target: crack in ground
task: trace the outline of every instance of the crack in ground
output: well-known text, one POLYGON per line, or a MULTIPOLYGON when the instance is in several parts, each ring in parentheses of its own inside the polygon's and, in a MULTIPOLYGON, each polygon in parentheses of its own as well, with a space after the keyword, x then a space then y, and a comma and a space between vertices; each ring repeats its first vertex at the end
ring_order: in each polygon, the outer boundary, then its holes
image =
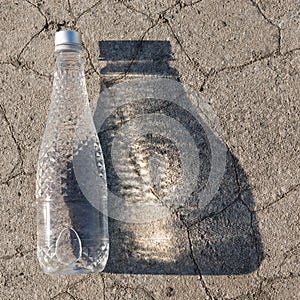
POLYGON ((41 77, 49 77, 49 75, 43 74, 39 72, 33 68, 30 67, 28 63, 24 61, 24 62, 21 61, 21 57, 24 52, 33 40, 39 36, 43 31, 48 29, 49 27, 49 22, 46 16, 38 5, 35 4, 28 0, 25 0, 26 2, 38 10, 38 11, 42 16, 45 20, 45 22, 42 28, 33 35, 25 44, 15 58, 10 57, 10 61, 4 63, 10 64, 16 68, 21 67, 22 69, 29 70, 33 71, 35 74, 41 77))
POLYGON ((198 225, 205 221, 205 220, 216 217, 224 212, 232 206, 238 202, 241 202, 247 209, 250 213, 254 213, 244 201, 241 196, 243 192, 249 190, 249 186, 247 184, 245 185, 241 185, 238 178, 238 173, 236 169, 236 165, 234 162, 234 169, 236 180, 238 187, 238 192, 230 203, 220 210, 216 212, 213 212, 194 222, 189 224, 185 222, 183 218, 181 217, 180 212, 179 210, 175 210, 175 214, 184 224, 188 229, 190 229, 196 225, 198 225))
POLYGON ((296 48, 283 53, 278 53, 277 50, 274 51, 263 56, 257 57, 259 58, 252 59, 248 61, 243 64, 234 66, 230 66, 224 67, 220 69, 213 69, 209 72, 205 78, 206 79, 201 86, 200 89, 201 92, 204 91, 205 87, 209 81, 210 78, 219 74, 224 71, 230 71, 228 72, 241 70, 246 67, 254 64, 261 61, 273 58, 275 59, 280 57, 284 57, 300 50, 300 48, 296 48))
POLYGON ((262 260, 264 255, 263 252, 262 247, 260 242, 258 229, 256 227, 254 223, 255 217, 255 212, 250 212, 250 226, 252 231, 253 239, 254 237, 255 249, 257 257, 256 267, 258 276, 259 276, 259 269, 261 264, 260 263, 262 260))
MULTIPOLYGON (((108 85, 114 84, 123 80, 129 73, 132 66, 136 59, 136 58, 142 49, 144 39, 147 33, 152 29, 158 24, 159 20, 156 20, 150 27, 146 29, 139 39, 139 44, 133 56, 133 57, 128 65, 127 69, 121 74, 115 78, 106 83, 110 84, 108 85)), ((93 70, 100 78, 100 80, 103 80, 103 77, 97 69, 94 64, 92 60, 92 57, 89 50, 87 46, 83 42, 83 47, 87 54, 87 59, 89 63, 89 64, 93 70)))
POLYGON ((70 23, 72 24, 68 26, 71 28, 73 28, 77 30, 79 29, 75 26, 77 26, 77 22, 79 21, 82 16, 89 12, 94 8, 101 4, 102 0, 98 1, 95 3, 90 7, 81 12, 80 12, 78 16, 75 16, 70 0, 68 0, 68 12, 72 19, 71 21, 64 21, 65 24, 70 24, 70 23))
POLYGON ((100 4, 101 4, 102 1, 100 1, 102 0, 98 1, 92 5, 92 6, 86 9, 82 12, 76 17, 76 22, 85 14, 88 12, 89 12, 94 8, 98 6, 100 4))
POLYGON ((8 179, 4 180, 6 181, 2 181, 1 180, 0 185, 5 185, 9 186, 9 182, 14 179, 18 177, 19 176, 24 175, 24 171, 19 172, 15 174, 13 174, 14 169, 8 176, 8 179))
MULTIPOLYGON (((74 27, 78 21, 81 17, 92 9, 98 6, 102 1, 103 0, 98 1, 95 3, 90 7, 81 12, 80 12, 78 16, 75 16, 75 15, 72 8, 71 1, 69 0, 67 0, 68 8, 68 12, 71 17, 72 19, 73 17, 74 27)), ((40 7, 41 6, 37 5, 29 0, 24 0, 28 3, 37 9, 42 16, 44 17, 45 21, 45 26, 43 27, 48 28, 51 24, 55 23, 55 22, 48 20, 48 19, 46 15, 40 7)), ((65 21, 63 22, 66 24, 73 21, 71 21, 67 22, 65 21)), ((58 26, 57 26, 58 28, 60 27, 58 26)), ((57 25, 59 25, 58 23, 57 25)))
MULTIPOLYGON (((280 35, 279 33, 278 49, 270 53, 255 59, 253 59, 240 65, 226 67, 219 69, 212 69, 207 73, 203 69, 199 68, 199 63, 192 59, 184 47, 169 21, 165 16, 167 11, 179 5, 181 9, 192 6, 202 1, 202 0, 197 1, 187 4, 182 5, 181 1, 177 1, 169 7, 163 10, 158 14, 158 18, 155 20, 149 15, 137 9, 133 6, 128 4, 124 0, 120 0, 119 3, 131 10, 144 15, 151 21, 152 25, 149 27, 141 38, 142 41, 146 33, 158 24, 160 20, 165 23, 166 23, 171 32, 171 33, 185 55, 191 63, 194 70, 199 71, 204 76, 204 80, 199 89, 202 92, 210 78, 214 75, 216 75, 220 72, 227 70, 239 70, 244 67, 248 66, 257 62, 280 54, 280 35)), ((28 0, 26 1, 37 9, 45 19, 45 26, 38 32, 26 43, 17 57, 17 61, 24 69, 33 71, 36 75, 49 78, 50 75, 43 74, 28 65, 26 62, 22 64, 19 60, 20 57, 32 40, 40 34, 44 29, 46 30, 56 22, 49 21, 39 6, 28 0)), ((61 24, 56 24, 57 28, 63 26, 67 26, 76 29, 76 23, 83 15, 99 5, 103 1, 98 1, 75 17, 72 11, 70 0, 68 0, 69 12, 71 16, 74 16, 74 24, 69 24, 65 21, 61 24)), ((254 0, 250 0, 252 4, 256 7, 259 12, 268 23, 276 27, 280 32, 280 28, 264 15, 258 4, 254 0)), ((91 54, 85 46, 88 55, 88 59, 91 66, 100 77, 101 76, 94 65, 91 59, 91 54)), ((121 77, 116 79, 116 81, 122 80, 127 74, 126 72, 121 77)), ((296 48, 286 53, 290 53, 300 49, 300 48, 296 48)), ((133 62, 132 61, 128 68, 128 70, 133 62)))
MULTIPOLYGON (((256 4, 254 0, 250 0, 253 5, 257 8, 259 12, 268 23, 277 28, 278 32, 278 45, 276 50, 269 53, 263 56, 251 60, 240 65, 234 66, 225 67, 220 69, 212 69, 208 72, 204 71, 203 69, 199 67, 199 63, 190 57, 190 56, 183 45, 169 21, 165 16, 165 12, 182 2, 177 0, 176 4, 170 7, 160 14, 159 18, 163 19, 163 22, 166 23, 170 30, 172 35, 180 47, 181 49, 192 65, 195 71, 200 71, 203 76, 204 74, 204 80, 199 89, 202 93, 206 84, 211 76, 225 70, 238 70, 242 68, 264 59, 269 58, 277 54, 281 55, 281 33, 280 28, 265 16, 258 5, 256 4)), ((180 6, 180 10, 186 7, 192 6, 202 1, 203 0, 199 0, 191 3, 187 5, 180 6)))
POLYGON ((68 283, 66 289, 67 293, 69 289, 79 284, 88 280, 89 278, 90 280, 91 274, 88 274, 84 276, 85 277, 71 284, 68 283))
MULTIPOLYGON (((179 7, 179 11, 187 7, 191 7, 196 4, 204 0, 198 0, 187 4, 183 1, 179 0, 175 0, 173 4, 166 8, 158 12, 153 13, 156 15, 158 15, 158 19, 163 19, 168 11, 176 7, 179 7)), ((118 0, 118 3, 120 3, 126 7, 127 8, 137 13, 141 14, 145 16, 150 20, 154 21, 153 17, 151 15, 139 10, 135 7, 134 6, 127 3, 128 0, 118 0)))
MULTIPOLYGON (((235 300, 242 299, 240 300, 249 299, 267 299, 265 298, 261 298, 263 292, 271 285, 278 280, 284 280, 291 279, 295 279, 300 277, 300 274, 296 275, 291 274, 287 276, 276 276, 271 278, 267 278, 259 276, 258 276, 261 280, 258 287, 255 291, 246 293, 247 294, 241 294, 237 297, 231 298, 227 298, 225 299, 235 300), (266 285, 263 287, 264 283, 266 285), (253 297, 248 297, 251 295, 253 297)), ((269 299, 271 298, 266 298, 269 299)))
POLYGON ((101 274, 101 277, 100 275, 102 281, 103 289, 103 300, 106 300, 106 293, 105 289, 106 291, 106 286, 105 279, 103 274, 101 274))
MULTIPOLYGON (((209 79, 212 75, 217 74, 225 70, 239 70, 244 67, 248 66, 257 62, 277 55, 281 55, 281 30, 279 26, 275 24, 270 20, 266 17, 258 5, 254 0, 250 0, 252 4, 256 7, 258 11, 268 23, 277 28, 278 34, 277 49, 265 55, 248 61, 243 64, 235 66, 230 66, 219 69, 212 69, 208 72, 204 71, 203 69, 199 67, 199 63, 190 57, 190 56, 184 47, 172 26, 167 18, 165 18, 164 14, 159 17, 163 19, 163 22, 167 24, 174 38, 179 45, 181 49, 192 65, 195 71, 200 71, 204 76, 204 80, 199 89, 201 93, 204 89, 204 88, 209 79)), ((187 7, 192 6, 202 1, 203 0, 199 0, 188 5, 181 7, 181 9, 187 7)), ((167 11, 175 6, 172 6, 166 10, 167 11)), ((298 48, 295 49, 298 50, 298 48)))
POLYGON ((20 60, 14 59, 16 60, 11 59, 11 61, 7 62, 5 62, 9 65, 11 65, 17 69, 21 69, 23 71, 30 71, 34 73, 37 77, 47 78, 50 80, 54 79, 53 78, 53 75, 40 73, 40 72, 31 67, 28 62, 21 62, 20 60))
POLYGON ((211 293, 205 282, 201 273, 201 272, 200 268, 196 260, 193 249, 193 245, 191 240, 190 233, 189 229, 184 222, 182 222, 186 228, 187 230, 187 235, 189 244, 190 252, 190 256, 196 269, 199 276, 201 285, 205 292, 208 298, 213 300, 214 298, 211 294, 211 293))
POLYGON ((241 202, 247 209, 251 214, 252 216, 253 211, 249 206, 242 198, 242 193, 250 189, 249 184, 241 185, 240 179, 239 181, 239 176, 237 168, 237 163, 238 163, 237 159, 232 156, 234 169, 236 183, 238 187, 238 197, 240 197, 240 200, 241 202))
MULTIPOLYGON (((108 85, 111 85, 121 81, 126 78, 129 73, 130 75, 130 70, 132 66, 136 60, 137 57, 142 50, 144 40, 147 33, 152 29, 158 25, 159 21, 159 19, 157 19, 155 23, 154 23, 148 28, 145 31, 138 40, 139 42, 139 43, 134 54, 133 53, 133 57, 130 61, 128 65, 128 66, 124 72, 115 78, 106 83, 110 84, 108 85)), ((100 76, 101 78, 101 75, 100 76)))
POLYGON ((78 285, 88 280, 89 278, 90 280, 91 274, 86 274, 84 278, 78 281, 71 284, 68 283, 65 291, 61 292, 64 293, 68 293, 72 295, 74 298, 75 296, 71 294, 69 290, 76 286, 77 285, 78 285))
POLYGON ((247 184, 243 185, 241 185, 239 178, 237 168, 237 164, 236 166, 237 161, 234 157, 233 159, 233 163, 235 176, 237 187, 238 185, 238 191, 233 201, 219 211, 215 212, 212 213, 204 217, 200 220, 190 224, 186 224, 182 219, 178 211, 176 211, 176 214, 179 219, 184 222, 184 225, 189 229, 194 226, 199 224, 208 219, 213 218, 221 214, 236 203, 240 201, 247 209, 251 214, 256 212, 252 210, 251 210, 249 206, 245 203, 241 196, 243 192, 249 190, 249 186, 247 184))
MULTIPOLYGON (((270 278, 263 278, 259 285, 258 289, 254 292, 253 297, 254 295, 254 299, 263 299, 260 297, 263 292, 267 288, 271 285, 278 280, 283 280, 300 278, 300 275, 290 275, 288 276, 278 276, 270 278), (266 285, 263 287, 264 283, 266 285)), ((240 297, 244 296, 242 295, 238 296, 240 297)))
POLYGON ((232 155, 231 154, 231 158, 233 162, 234 172, 236 184, 238 188, 238 193, 240 193, 245 190, 245 186, 248 188, 248 186, 247 185, 242 186, 240 180, 239 181, 240 177, 239 179, 239 173, 237 169, 238 168, 237 163, 238 165, 238 160, 232 155))
POLYGON ((68 295, 73 299, 77 300, 77 299, 69 290, 73 287, 74 287, 79 284, 83 282, 88 280, 90 278, 90 274, 86 275, 84 275, 86 276, 82 279, 78 281, 71 284, 68 283, 64 291, 60 291, 59 293, 49 299, 54 299, 62 295, 66 294, 68 295))
MULTIPOLYGON (((13 171, 15 170, 16 166, 16 165, 20 163, 21 170, 22 168, 23 170, 24 162, 22 155, 22 150, 20 145, 17 140, 12 126, 6 114, 6 111, 3 105, 0 102, 0 108, 2 112, 2 114, 6 123, 7 123, 8 127, 9 130, 12 138, 17 148, 17 149, 19 156, 18 160, 16 164, 13 169, 13 171)), ((12 174, 13 173, 9 174, 12 175, 12 174)))
POLYGON ((132 65, 136 59, 136 58, 138 55, 142 50, 143 42, 145 38, 145 37, 150 30, 157 26, 157 25, 159 21, 158 18, 150 27, 146 29, 144 33, 143 33, 139 39, 140 43, 139 42, 139 47, 137 47, 136 51, 133 58, 130 63, 128 69, 127 67, 127 71, 125 71, 125 76, 128 73, 132 65))
POLYGON ((204 91, 206 85, 209 81, 210 78, 219 74, 224 71, 237 71, 242 69, 246 67, 256 63, 273 57, 274 58, 278 57, 276 50, 272 52, 254 59, 250 59, 250 60, 242 64, 234 66, 228 66, 218 69, 212 69, 205 77, 206 79, 201 86, 200 89, 201 92, 204 91))
MULTIPOLYGON (((249 0, 258 11, 261 16, 270 24, 278 29, 279 33, 278 36, 278 49, 270 53, 260 57, 256 59, 251 59, 251 60, 240 65, 221 68, 222 69, 210 70, 207 74, 203 69, 199 68, 199 63, 190 57, 174 30, 169 21, 165 16, 166 12, 177 6, 178 6, 182 9, 193 6, 203 0, 194 1, 189 4, 182 3, 181 1, 177 1, 172 5, 165 9, 160 12, 158 18, 155 20, 149 15, 135 8, 134 6, 130 5, 123 0, 119 0, 118 3, 120 3, 129 9, 138 13, 145 15, 152 23, 152 25, 146 32, 156 26, 160 20, 167 24, 174 38, 179 45, 181 49, 188 59, 196 71, 200 71, 203 76, 204 74, 204 80, 199 89, 201 93, 204 90, 205 86, 211 77, 213 75, 226 70, 238 70, 242 68, 250 65, 257 62, 271 57, 275 54, 281 54, 280 47, 281 49, 281 40, 280 27, 270 20, 263 12, 258 4, 253 0, 249 0)), ((26 48, 34 38, 40 34, 43 30, 48 28, 54 22, 50 21, 50 23, 47 18, 39 6, 35 4, 28 0, 24 0, 36 8, 41 14, 45 19, 46 24, 45 24, 43 29, 38 32, 27 42, 17 57, 19 58, 26 48)), ((83 15, 99 5, 103 1, 98 1, 75 17, 71 6, 70 0, 68 0, 69 11, 70 15, 74 17, 74 24, 68 24, 69 27, 76 28, 76 23, 83 15)), ((50 76, 40 73, 31 67, 25 65, 25 69, 29 69, 33 71, 36 75, 46 77, 50 76)), ((93 69, 100 75, 91 60, 91 56, 87 48, 86 48, 88 55, 88 59, 93 69)), ((286 53, 291 53, 292 51, 299 50, 300 48, 296 48, 286 53)), ((123 74, 120 78, 116 79, 118 81, 124 78, 123 74)), ((65 22, 60 26, 66 26, 67 22, 65 22)), ((126 71, 125 74, 126 77, 126 71)))
POLYGON ((40 8, 39 6, 34 3, 30 2, 32 1, 26 0, 25 0, 26 2, 36 8, 39 12, 44 18, 46 23, 47 23, 47 17, 46 16, 40 8))
POLYGON ((240 202, 241 200, 242 205, 244 205, 249 212, 250 214, 250 225, 255 245, 255 249, 257 257, 256 267, 258 276, 259 276, 259 271, 260 263, 262 259, 263 253, 262 249, 260 247, 261 244, 260 241, 258 228, 256 228, 254 223, 255 219, 255 211, 252 210, 247 203, 243 200, 241 195, 242 193, 243 192, 249 188, 247 184, 243 186, 242 186, 240 181, 239 178, 237 167, 237 159, 233 158, 234 160, 234 170, 236 178, 236 181, 239 188, 240 202))
POLYGON ((73 11, 70 0, 67 0, 68 8, 68 12, 71 17, 75 20, 76 20, 76 18, 73 12, 73 11))
POLYGON ((73 300, 77 300, 73 295, 66 291, 65 292, 61 292, 50 298, 50 300, 55 299, 63 295, 69 295, 73 300))
MULTIPOLYGON (((219 211, 218 212, 214 212, 202 218, 203 219, 198 220, 193 223, 189 224, 185 224, 185 226, 189 229, 195 226, 196 225, 198 225, 205 221, 205 220, 216 217, 224 212, 236 203, 240 201, 241 201, 240 194, 238 194, 234 200, 229 204, 219 211)), ((180 217, 179 215, 180 220, 183 221, 180 217)))
POLYGON ((26 43, 21 50, 17 55, 16 60, 19 61, 20 61, 20 58, 23 53, 31 42, 44 31, 45 27, 44 25, 42 29, 41 29, 32 36, 28 42, 26 42, 26 43))
POLYGON ((77 298, 75 296, 68 292, 65 293, 70 296, 73 300, 77 300, 77 298))
POLYGON ((3 181, 0 182, 0 184, 4 184, 9 185, 9 181, 10 181, 23 173, 23 170, 16 173, 14 172, 20 167, 19 162, 19 160, 14 166, 10 173, 7 176, 6 174, 7 179, 3 181))
MULTIPOLYGON (((148 290, 141 286, 137 286, 135 287, 131 286, 127 286, 120 283, 121 282, 114 281, 112 288, 115 287, 120 288, 124 290, 126 294, 124 295, 126 295, 128 290, 131 290, 135 292, 142 291, 152 300, 156 300, 149 290, 148 290)), ((117 292, 114 297, 115 300, 117 296, 117 292)), ((104 298, 103 300, 105 300, 104 298)))
POLYGON ((90 53, 86 45, 82 42, 82 46, 84 50, 85 52, 86 50, 87 55, 87 59, 90 66, 93 71, 97 73, 96 74, 100 77, 101 80, 102 78, 102 77, 100 73, 100 72, 97 71, 97 69, 94 64, 92 60, 91 54, 90 53))
POLYGON ((276 52, 279 54, 281 54, 281 28, 268 18, 267 17, 262 10, 259 5, 255 0, 249 0, 252 4, 258 11, 261 16, 270 24, 276 28, 277 28, 278 32, 278 38, 277 43, 278 43, 277 47, 278 47, 276 52))
MULTIPOLYGON (((28 0, 25 0, 27 3, 36 8, 39 12, 44 18, 45 22, 42 28, 31 37, 22 48, 20 52, 17 55, 15 60, 11 58, 11 64, 15 66, 16 65, 25 69, 33 71, 36 75, 43 77, 48 77, 48 79, 51 75, 41 73, 29 66, 30 65, 26 62, 21 62, 21 57, 24 52, 32 41, 37 37, 44 31, 46 31, 56 26, 57 30, 60 30, 61 27, 67 27, 71 29, 77 29, 76 25, 79 19, 86 13, 97 6, 103 1, 100 0, 93 4, 93 5, 82 12, 76 17, 73 12, 72 6, 70 0, 68 0, 68 12, 72 19, 73 17, 73 21, 67 21, 69 22, 63 21, 63 23, 62 24, 56 23, 55 22, 48 19, 45 14, 39 6, 35 4, 28 0)), ((92 63, 91 65, 94 69, 96 72, 96 70, 92 63)), ((90 54, 88 54, 89 56, 90 58, 90 54)))
POLYGON ((125 1, 123 0, 118 0, 117 3, 119 3, 126 7, 128 9, 136 13, 141 14, 147 18, 152 24, 156 22, 155 21, 151 16, 151 15, 144 12, 140 10, 139 10, 132 5, 127 3, 126 0, 125 1))
POLYGON ((271 202, 263 207, 258 209, 256 209, 256 212, 264 211, 266 209, 274 205, 283 200, 291 194, 292 192, 297 191, 297 190, 300 186, 300 184, 297 184, 291 187, 290 188, 287 192, 283 193, 280 197, 272 202, 271 202))
POLYGON ((253 64, 270 58, 275 58, 281 56, 275 50, 265 55, 257 57, 257 58, 250 59, 250 60, 242 64, 234 66, 230 66, 224 67, 220 69, 216 69, 215 72, 217 74, 223 71, 236 71, 253 64))
POLYGON ((11 181, 16 178, 20 176, 31 176, 36 174, 34 172, 30 173, 26 173, 23 168, 21 171, 15 174, 11 175, 12 173, 11 171, 11 173, 9 177, 9 178, 4 181, 0 182, 0 185, 5 185, 9 186, 10 181, 11 181))
POLYGON ((173 2, 175 3, 166 8, 158 12, 156 12, 153 14, 158 16, 156 20, 153 17, 149 11, 149 14, 148 14, 138 9, 134 6, 128 3, 130 1, 126 0, 118 0, 118 3, 120 3, 126 7, 127 9, 132 10, 132 11, 143 15, 147 17, 147 19, 154 23, 161 19, 164 19, 167 12, 172 9, 176 7, 179 7, 179 11, 186 7, 190 7, 202 1, 204 0, 200 0, 187 4, 179 0, 173 2))
POLYGON ((23 257, 26 254, 36 251, 36 248, 31 249, 24 251, 22 251, 18 248, 16 248, 16 253, 10 255, 6 255, 1 257, 0 258, 1 261, 5 261, 9 260, 13 258, 19 257, 23 257))
POLYGON ((300 50, 300 47, 298 47, 287 51, 283 53, 282 52, 282 56, 284 56, 288 54, 293 54, 291 53, 296 52, 300 50))
MULTIPOLYGON (((275 276, 268 278, 261 275, 260 276, 259 270, 260 272, 260 266, 258 266, 256 273, 260 281, 258 289, 254 292, 254 295, 258 297, 257 299, 259 299, 259 296, 263 293, 263 289, 272 284, 274 281, 279 280, 283 280, 287 279, 296 278, 300 277, 300 273, 296 274, 289 272, 291 273, 287 276, 282 276, 284 275, 279 276, 275 276), (265 287, 263 288, 264 283, 265 283, 265 287)), ((284 264, 286 259, 289 258, 290 251, 291 252, 295 251, 294 250, 299 248, 300 243, 296 244, 298 245, 293 246, 287 251, 283 254, 284 257, 282 261, 279 265, 279 274, 281 271, 281 269, 284 264)), ((242 297, 243 295, 239 296, 242 297)))
MULTIPOLYGON (((293 257, 295 251, 296 253, 297 249, 299 252, 300 242, 296 243, 298 244, 292 246, 290 249, 283 253, 283 259, 281 263, 279 265, 279 273, 283 272, 282 271, 282 268, 284 265, 287 259, 293 257)), ((300 276, 300 272, 299 270, 297 275, 300 276)), ((290 273, 290 275, 295 275, 292 273, 290 273)))
POLYGON ((196 71, 200 71, 200 73, 206 77, 207 77, 209 73, 205 72, 199 65, 199 63, 192 59, 187 52, 181 42, 179 38, 176 34, 168 19, 164 17, 163 21, 166 23, 169 28, 171 32, 171 33, 178 44, 185 55, 188 59, 192 65, 192 66, 196 71))
POLYGON ((0 65, 10 65, 11 63, 12 62, 6 61, 0 61, 0 65))
POLYGON ((204 76, 204 79, 202 83, 199 88, 199 91, 202 92, 204 91, 204 88, 209 78, 213 75, 215 71, 212 69, 211 69, 208 74, 204 76))

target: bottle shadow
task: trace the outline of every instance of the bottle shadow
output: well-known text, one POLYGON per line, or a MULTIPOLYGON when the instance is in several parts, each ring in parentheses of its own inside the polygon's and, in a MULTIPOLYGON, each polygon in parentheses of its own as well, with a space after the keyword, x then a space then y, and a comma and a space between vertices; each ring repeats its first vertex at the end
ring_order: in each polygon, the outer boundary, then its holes
POLYGON ((199 114, 199 108, 195 109, 190 98, 194 97, 177 79, 177 71, 169 66, 169 62, 172 58, 170 43, 166 41, 99 41, 101 59, 107 61, 107 65, 100 71, 104 76, 94 118, 104 157, 107 175, 110 247, 110 255, 105 271, 116 273, 147 274, 223 275, 244 274, 255 271, 260 265, 263 255, 263 248, 255 214, 253 197, 245 172, 237 159, 222 142, 203 112, 199 114), (155 204, 153 210, 147 206, 150 202, 155 204))

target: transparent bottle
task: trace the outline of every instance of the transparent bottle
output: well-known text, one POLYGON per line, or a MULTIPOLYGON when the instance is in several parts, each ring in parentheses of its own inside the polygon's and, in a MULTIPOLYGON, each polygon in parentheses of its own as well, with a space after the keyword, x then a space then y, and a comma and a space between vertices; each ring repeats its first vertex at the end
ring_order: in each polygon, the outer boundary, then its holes
POLYGON ((38 161, 36 193, 37 203, 37 251, 39 262, 45 273, 72 274, 98 272, 103 270, 107 262, 109 249, 107 207, 107 186, 104 162, 101 148, 90 110, 86 88, 83 63, 81 55, 82 51, 80 33, 73 31, 61 31, 56 33, 55 40, 56 65, 51 102, 47 125, 42 142, 38 161))

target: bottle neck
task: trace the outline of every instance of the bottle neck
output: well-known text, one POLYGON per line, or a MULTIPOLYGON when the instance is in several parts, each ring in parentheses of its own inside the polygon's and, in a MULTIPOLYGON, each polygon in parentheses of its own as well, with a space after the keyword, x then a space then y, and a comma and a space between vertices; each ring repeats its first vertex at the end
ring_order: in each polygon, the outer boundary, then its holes
POLYGON ((79 52, 64 51, 56 53, 56 69, 54 77, 51 107, 50 113, 57 116, 56 118, 58 122, 67 122, 71 125, 75 125, 80 117, 87 108, 88 106, 88 98, 86 88, 84 72, 84 66, 81 53, 79 52))
POLYGON ((61 70, 78 71, 84 71, 83 66, 82 54, 81 52, 69 51, 58 51, 60 52, 56 52, 56 64, 57 70, 61 70))

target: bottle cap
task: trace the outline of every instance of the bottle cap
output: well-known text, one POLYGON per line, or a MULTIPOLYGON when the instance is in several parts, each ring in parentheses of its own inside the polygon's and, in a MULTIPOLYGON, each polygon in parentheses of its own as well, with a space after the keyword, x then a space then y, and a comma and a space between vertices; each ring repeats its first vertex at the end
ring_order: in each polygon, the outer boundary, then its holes
POLYGON ((62 51, 74 51, 78 52, 82 51, 82 48, 81 37, 80 33, 75 31, 69 30, 64 30, 66 31, 62 31, 56 32, 55 37, 55 52, 62 51))

